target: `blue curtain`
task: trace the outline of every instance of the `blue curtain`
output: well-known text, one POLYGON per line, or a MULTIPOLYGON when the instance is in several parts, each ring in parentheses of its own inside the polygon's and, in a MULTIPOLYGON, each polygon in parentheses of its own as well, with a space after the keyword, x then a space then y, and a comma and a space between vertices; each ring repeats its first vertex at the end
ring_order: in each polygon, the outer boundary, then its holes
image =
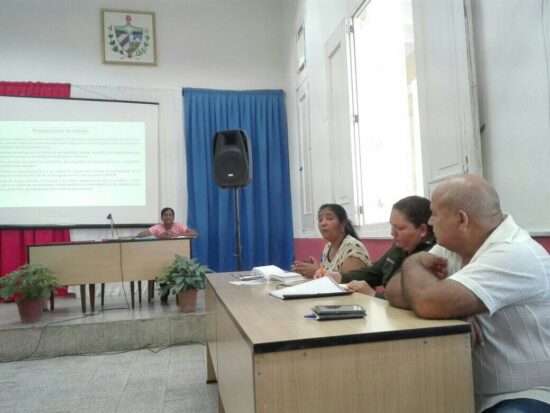
POLYGON ((199 232, 199 238, 193 242, 193 256, 218 273, 237 270, 236 253, 236 231, 233 189, 217 187, 212 172, 212 143, 216 130, 243 129, 248 135, 252 154, 253 176, 251 183, 243 189, 239 189, 240 219, 243 270, 249 270, 255 266, 272 264, 288 270, 294 257, 288 154, 288 141, 284 94, 282 90, 236 91, 225 91, 187 88, 183 89, 188 188, 188 224, 199 232))

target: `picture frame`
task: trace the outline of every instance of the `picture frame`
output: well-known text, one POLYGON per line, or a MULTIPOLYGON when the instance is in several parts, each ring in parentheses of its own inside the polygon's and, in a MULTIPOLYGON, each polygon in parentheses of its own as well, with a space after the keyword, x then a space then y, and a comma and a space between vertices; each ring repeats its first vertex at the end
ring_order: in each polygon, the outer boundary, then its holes
POLYGON ((306 64, 305 36, 305 25, 302 21, 296 32, 296 46, 297 56, 297 72, 301 71, 305 68, 306 64))
POLYGON ((101 23, 103 50, 103 64, 156 65, 157 65, 156 54, 155 12, 123 10, 101 9, 101 23))

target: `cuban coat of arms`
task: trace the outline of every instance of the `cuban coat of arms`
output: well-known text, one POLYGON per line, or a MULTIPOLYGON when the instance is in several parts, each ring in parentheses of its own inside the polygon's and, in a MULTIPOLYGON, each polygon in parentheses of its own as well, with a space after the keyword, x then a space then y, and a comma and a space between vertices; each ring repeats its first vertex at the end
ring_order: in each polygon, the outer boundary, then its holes
POLYGON ((106 62, 117 63, 117 57, 120 62, 133 63, 154 64, 154 55, 151 61, 152 48, 154 47, 152 40, 152 36, 151 29, 135 22, 136 18, 133 17, 131 13, 126 14, 122 12, 117 13, 112 13, 104 27, 105 33, 105 50, 106 62))

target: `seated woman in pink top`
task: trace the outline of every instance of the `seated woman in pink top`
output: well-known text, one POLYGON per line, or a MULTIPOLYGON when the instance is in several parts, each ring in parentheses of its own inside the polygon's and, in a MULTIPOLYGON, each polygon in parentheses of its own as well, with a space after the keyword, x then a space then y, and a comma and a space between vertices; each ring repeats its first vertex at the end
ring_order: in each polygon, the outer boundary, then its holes
POLYGON ((188 227, 186 225, 174 222, 174 218, 175 214, 173 208, 167 207, 162 209, 161 216, 162 223, 153 226, 148 229, 141 232, 136 237, 141 237, 154 236, 160 239, 171 238, 181 236, 198 236, 198 234, 195 230, 188 227))

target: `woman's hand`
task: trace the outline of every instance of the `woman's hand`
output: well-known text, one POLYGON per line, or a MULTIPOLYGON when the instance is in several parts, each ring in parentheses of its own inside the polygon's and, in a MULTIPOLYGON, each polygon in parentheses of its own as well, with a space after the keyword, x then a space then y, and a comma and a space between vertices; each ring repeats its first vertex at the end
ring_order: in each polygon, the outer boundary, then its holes
POLYGON ((296 260, 291 267, 291 271, 298 273, 307 278, 313 278, 316 272, 320 267, 319 262, 314 258, 310 256, 308 260, 296 260))
POLYGON ((341 283, 342 279, 342 277, 340 273, 339 272, 329 271, 324 271, 321 273, 316 273, 315 277, 313 278, 320 278, 326 276, 328 276, 332 278, 336 283, 341 283))
POLYGON ((375 290, 366 282, 364 281, 354 280, 346 284, 346 289, 347 287, 348 291, 357 292, 371 296, 375 296, 375 290))
POLYGON ((148 229, 143 231, 142 231, 137 234, 135 238, 145 237, 149 237, 153 235, 151 233, 148 229))

